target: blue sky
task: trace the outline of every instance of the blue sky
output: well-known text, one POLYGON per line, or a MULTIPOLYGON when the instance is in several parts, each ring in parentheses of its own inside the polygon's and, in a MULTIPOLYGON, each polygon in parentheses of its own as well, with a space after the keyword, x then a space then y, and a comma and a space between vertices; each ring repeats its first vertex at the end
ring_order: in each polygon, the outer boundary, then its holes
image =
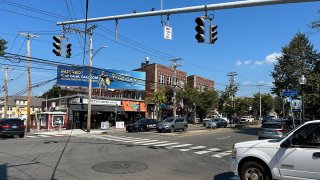
MULTIPOLYGON (((308 25, 313 21, 320 19, 318 12, 320 3, 316 2, 301 3, 234 9, 211 11, 207 14, 214 14, 214 22, 218 27, 218 39, 214 45, 198 44, 195 38, 195 18, 204 15, 204 12, 171 15, 169 21, 173 31, 173 39, 169 41, 163 38, 163 28, 160 17, 146 17, 135 19, 119 20, 118 31, 119 35, 117 43, 114 35, 115 25, 114 21, 97 22, 93 23, 98 26, 94 31, 93 44, 94 49, 98 49, 104 45, 109 46, 102 50, 94 57, 93 66, 101 68, 131 70, 139 67, 146 57, 150 57, 150 63, 158 63, 170 66, 170 59, 177 57, 182 59, 180 69, 191 75, 199 75, 215 81, 215 88, 222 91, 228 83, 227 72, 237 72, 236 82, 241 84, 237 96, 250 96, 258 91, 257 85, 263 83, 262 92, 269 92, 273 80, 270 75, 275 62, 275 57, 280 55, 282 47, 288 44, 297 32, 306 33, 317 51, 319 47, 319 33, 315 33, 308 25)), ((52 53, 53 35, 58 35, 62 33, 62 28, 54 23, 67 20, 61 18, 83 19, 85 15, 85 0, 45 1, 37 0, 0 0, 0 15, 1 19, 0 36, 9 42, 7 51, 16 54, 26 55, 26 39, 16 34, 19 32, 29 32, 40 36, 31 41, 31 56, 54 61, 76 64, 83 64, 83 58, 81 54, 84 41, 82 34, 66 33, 72 46, 72 58, 68 59, 57 57, 52 53)), ((151 10, 151 8, 160 9, 160 0, 111 0, 105 1, 89 0, 89 18, 125 14, 131 13, 132 11, 143 12, 151 10)), ((14 78, 9 83, 9 95, 16 94, 26 87, 26 65, 22 62, 11 62, 1 59, 0 64, 11 64, 14 69, 9 71, 9 78, 14 78)), ((39 67, 44 69, 31 69, 31 83, 41 82, 56 77, 56 67, 36 64, 31 64, 32 67, 39 67)), ((222 0, 215 1, 205 0, 163 0, 163 9, 167 9, 226 2, 222 0)), ((39 95, 51 88, 54 82, 48 84, 32 90, 32 95, 39 95)), ((71 27, 84 29, 84 25, 79 24, 71 27)), ((2 68, 0 76, 4 78, 4 72, 2 68)), ((88 64, 88 54, 85 59, 85 64, 88 64)), ((167 17, 163 17, 164 22, 167 17)))

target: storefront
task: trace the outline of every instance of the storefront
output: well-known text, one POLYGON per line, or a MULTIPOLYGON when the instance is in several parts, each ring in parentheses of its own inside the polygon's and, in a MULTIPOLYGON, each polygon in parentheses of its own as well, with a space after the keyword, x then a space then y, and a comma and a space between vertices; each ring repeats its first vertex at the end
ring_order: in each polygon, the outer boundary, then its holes
POLYGON ((39 122, 37 123, 40 130, 55 130, 61 128, 66 128, 66 127, 68 123, 68 118, 67 113, 63 112, 44 112, 40 113, 36 113, 31 115, 31 128, 37 128, 36 126, 36 122, 39 122))
POLYGON ((124 100, 126 101, 122 101, 122 107, 125 113, 125 116, 130 118, 124 121, 128 123, 128 120, 131 123, 137 121, 138 119, 146 117, 147 107, 146 109, 146 104, 142 101, 136 101, 124 100))

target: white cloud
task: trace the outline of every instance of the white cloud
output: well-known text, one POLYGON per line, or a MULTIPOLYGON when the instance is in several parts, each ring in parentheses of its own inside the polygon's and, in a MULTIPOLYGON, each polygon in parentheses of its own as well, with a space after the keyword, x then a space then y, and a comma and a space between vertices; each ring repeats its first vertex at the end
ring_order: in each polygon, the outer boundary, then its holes
POLYGON ((237 67, 238 66, 242 65, 242 61, 239 61, 239 59, 236 63, 237 67))
POLYGON ((257 83, 260 85, 266 84, 265 83, 265 81, 262 80, 257 83))
POLYGON ((241 84, 243 85, 248 85, 252 82, 248 81, 246 81, 241 84))
POLYGON ((255 61, 255 63, 253 64, 259 65, 263 65, 264 63, 264 61, 255 61))
POLYGON ((247 65, 251 63, 251 60, 246 60, 245 62, 244 60, 244 65, 247 65))
POLYGON ((273 52, 275 53, 270 54, 266 56, 265 61, 266 63, 271 64, 277 62, 277 58, 281 56, 283 54, 279 53, 273 52))
POLYGON ((273 82, 269 82, 268 85, 270 86, 274 86, 273 82))

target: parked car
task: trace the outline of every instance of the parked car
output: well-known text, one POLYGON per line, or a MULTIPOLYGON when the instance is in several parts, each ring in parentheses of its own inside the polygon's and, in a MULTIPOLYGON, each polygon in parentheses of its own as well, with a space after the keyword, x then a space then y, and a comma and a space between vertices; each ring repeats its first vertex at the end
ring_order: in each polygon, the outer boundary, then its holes
POLYGON ((283 134, 285 130, 285 123, 284 123, 281 121, 267 121, 269 122, 264 122, 261 126, 261 127, 258 132, 258 139, 273 139, 277 138, 282 137, 283 134))
POLYGON ((230 161, 230 167, 232 171, 242 179, 270 180, 273 179, 286 179, 290 180, 297 179, 319 179, 320 175, 320 168, 319 164, 320 160, 320 120, 315 120, 313 121, 309 121, 287 133, 280 138, 272 140, 257 140, 237 143, 233 145, 230 161))
POLYGON ((157 124, 156 130, 159 132, 164 132, 166 131, 173 132, 177 130, 181 130, 186 131, 188 127, 188 123, 185 119, 184 117, 168 117, 162 122, 157 124))
POLYGON ((206 126, 206 123, 212 119, 208 117, 207 117, 203 119, 203 126, 206 126))
POLYGON ((248 123, 253 122, 254 118, 253 118, 249 116, 242 116, 240 119, 240 123, 248 123))
POLYGON ((129 124, 126 126, 126 130, 129 132, 138 131, 142 132, 151 130, 155 130, 157 126, 158 121, 154 119, 148 119, 142 118, 144 119, 141 119, 135 122, 136 123, 129 124))
POLYGON ((218 128, 222 127, 226 128, 228 123, 225 119, 219 118, 214 118, 216 119, 212 119, 207 122, 206 125, 207 128, 218 128))
POLYGON ((25 128, 24 121, 20 119, 16 118, 2 118, 4 119, 0 119, 0 135, 3 136, 12 136, 17 135, 20 137, 18 138, 23 138, 25 134, 25 128))

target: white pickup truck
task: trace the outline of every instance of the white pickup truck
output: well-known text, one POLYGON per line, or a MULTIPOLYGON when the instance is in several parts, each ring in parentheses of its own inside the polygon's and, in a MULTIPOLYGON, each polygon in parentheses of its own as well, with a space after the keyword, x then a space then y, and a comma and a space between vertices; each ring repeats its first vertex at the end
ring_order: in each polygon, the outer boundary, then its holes
POLYGON ((234 145, 230 159, 230 164, 231 170, 243 180, 270 180, 274 179, 283 180, 305 180, 303 179, 314 180, 320 180, 320 120, 316 120, 307 122, 286 134, 282 137, 274 140, 260 140, 243 142, 237 143, 234 145))

